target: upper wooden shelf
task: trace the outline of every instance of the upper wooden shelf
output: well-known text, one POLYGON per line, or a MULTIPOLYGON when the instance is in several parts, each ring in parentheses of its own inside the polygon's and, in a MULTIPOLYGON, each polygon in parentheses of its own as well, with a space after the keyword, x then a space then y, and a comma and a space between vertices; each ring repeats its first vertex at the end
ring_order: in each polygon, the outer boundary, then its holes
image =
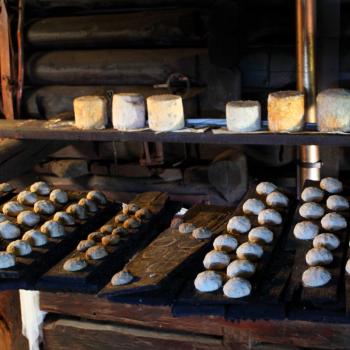
POLYGON ((321 133, 314 131, 308 131, 293 133, 272 133, 268 131, 264 131, 255 133, 231 134, 215 134, 210 130, 202 133, 190 132, 176 132, 156 133, 150 130, 135 132, 122 132, 111 128, 102 130, 82 130, 75 128, 70 122, 33 120, 0 120, 0 138, 25 139, 65 140, 74 141, 125 141, 185 143, 226 144, 272 145, 303 145, 312 144, 319 145, 350 146, 350 134, 331 134, 321 133))

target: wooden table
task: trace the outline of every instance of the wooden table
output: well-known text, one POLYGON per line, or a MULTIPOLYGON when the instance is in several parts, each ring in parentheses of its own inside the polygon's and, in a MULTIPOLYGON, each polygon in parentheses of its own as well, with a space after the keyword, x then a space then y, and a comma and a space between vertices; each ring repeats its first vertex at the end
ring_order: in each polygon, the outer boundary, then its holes
POLYGON ((280 321, 266 320, 245 320, 233 322, 228 321, 221 317, 207 316, 173 317, 170 306, 158 306, 136 305, 111 302, 105 299, 100 299, 93 295, 41 292, 41 308, 50 313, 45 322, 44 329, 44 350, 58 350, 72 348, 76 350, 145 349, 245 349, 299 349, 303 348, 314 349, 350 349, 350 324, 332 323, 319 323, 303 321, 284 320, 280 321))

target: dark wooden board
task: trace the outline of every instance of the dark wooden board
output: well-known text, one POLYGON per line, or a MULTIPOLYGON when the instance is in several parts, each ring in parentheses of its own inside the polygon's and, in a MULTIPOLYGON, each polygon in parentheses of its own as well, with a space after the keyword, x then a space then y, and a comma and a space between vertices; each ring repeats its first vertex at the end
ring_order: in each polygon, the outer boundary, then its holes
MULTIPOLYGON (((98 294, 101 296, 111 297, 122 294, 137 293, 159 289, 176 274, 180 272, 185 267, 210 244, 211 239, 201 240, 194 239, 191 235, 182 234, 176 229, 169 228, 162 233, 142 251, 138 254, 126 265, 126 269, 132 273, 135 277, 135 281, 127 285, 121 286, 114 286, 110 283, 98 294)), ((184 216, 184 221, 194 223, 197 227, 204 226, 212 230, 215 236, 224 231, 229 217, 232 216, 233 210, 229 208, 207 205, 198 205, 191 208, 184 216)))
MULTIPOLYGON (((129 230, 129 233, 122 237, 119 243, 114 246, 110 246, 106 248, 109 254, 105 258, 98 260, 89 260, 89 266, 81 271, 71 272, 66 271, 62 268, 66 260, 81 255, 81 253, 75 250, 65 257, 56 265, 42 277, 37 285, 38 288, 43 290, 68 291, 76 291, 88 293, 95 293, 110 280, 113 274, 120 270, 129 259, 140 249, 144 247, 163 229, 168 226, 174 214, 180 208, 178 203, 168 203, 168 194, 160 192, 146 192, 136 196, 132 201, 142 207, 147 207, 153 214, 152 218, 144 223, 139 229, 129 230)), ((117 227, 113 218, 106 223, 117 227)))
MULTIPOLYGON (((346 219, 348 223, 348 228, 334 233, 340 239, 340 245, 337 249, 332 251, 334 261, 325 267, 332 275, 332 279, 326 286, 315 288, 304 288, 302 285, 302 274, 308 267, 305 260, 305 256, 308 250, 313 248, 312 241, 305 241, 296 239, 293 234, 294 227, 297 223, 306 219, 302 218, 299 213, 299 209, 302 204, 301 202, 296 209, 288 237, 288 241, 286 247, 286 257, 289 253, 294 256, 294 260, 292 270, 290 281, 286 289, 285 300, 290 303, 297 302, 306 307, 318 307, 324 309, 341 309, 344 307, 342 298, 340 298, 341 291, 344 287, 343 282, 343 271, 345 255, 348 244, 349 227, 350 223, 349 218, 349 211, 340 212, 346 219)), ((319 181, 306 181, 304 188, 310 186, 319 186, 319 181)), ((329 197, 326 195, 324 200, 320 203, 325 209, 325 213, 331 212, 326 207, 326 199, 329 197)), ((325 232, 321 227, 320 220, 309 220, 320 226, 320 233, 325 232)), ((348 192, 346 188, 341 194, 349 199, 348 192)))
POLYGON ((183 143, 230 144, 282 145, 308 145, 306 144, 348 146, 350 143, 350 134, 321 133, 316 131, 313 125, 307 127, 306 131, 291 133, 274 133, 270 132, 265 128, 261 131, 253 133, 221 134, 215 134, 211 131, 201 133, 189 132, 171 132, 157 133, 149 130, 138 132, 123 132, 109 128, 101 130, 81 130, 67 124, 67 122, 57 122, 57 123, 41 120, 20 119, 12 121, 4 120, 0 120, 0 138, 28 139, 62 140, 97 141, 126 141, 183 143))
MULTIPOLYGON (((0 269, 0 290, 22 288, 32 288, 37 278, 71 250, 82 237, 108 219, 120 209, 120 204, 113 203, 108 201, 107 205, 98 207, 98 212, 94 213, 88 213, 88 218, 85 220, 76 220, 75 226, 65 226, 65 236, 57 238, 50 238, 47 244, 41 247, 33 247, 32 253, 26 256, 19 257, 15 258, 17 262, 15 266, 5 269, 0 269)), ((69 202, 63 206, 56 206, 57 210, 61 210, 65 208, 70 204, 77 201, 83 197, 83 192, 69 192, 69 202)), ((1 240, 1 248, 6 250, 6 246, 12 241, 8 240, 1 240)), ((47 216, 41 216, 41 223, 37 226, 39 227, 43 221, 51 219, 54 214, 47 216)), ((21 235, 30 228, 21 227, 21 235)))
MULTIPOLYGON (((263 301, 259 299, 261 290, 265 281, 270 285, 267 291, 265 288, 265 302, 270 301, 276 304, 279 302, 281 295, 277 295, 278 291, 281 294, 284 288, 282 285, 288 276, 279 271, 281 275, 279 279, 272 278, 270 267, 275 254, 275 248, 279 245, 281 237, 288 225, 289 219, 289 209, 284 210, 280 210, 283 218, 283 224, 278 226, 267 226, 274 234, 274 239, 272 243, 264 246, 264 253, 261 259, 257 262, 255 274, 249 279, 252 284, 252 292, 250 296, 238 299, 227 298, 223 293, 222 288, 214 292, 206 293, 202 293, 197 291, 194 286, 194 279, 197 274, 205 269, 201 264, 193 277, 187 281, 187 283, 177 301, 178 304, 186 304, 190 305, 194 303, 200 307, 202 305, 225 305, 236 304, 232 307, 235 311, 236 305, 242 304, 246 308, 251 307, 254 311, 256 308, 255 304, 263 301)), ((257 221, 257 217, 253 215, 248 215, 243 213, 243 205, 247 199, 254 198, 259 198, 263 200, 262 196, 256 195, 256 184, 254 183, 250 188, 237 207, 234 213, 235 216, 242 215, 248 216, 252 224, 252 228, 260 226, 257 221)), ((240 244, 248 241, 248 234, 243 235, 235 235, 240 244)), ((293 207, 293 202, 291 201, 289 208, 293 207)), ((203 261, 204 256, 200 257, 203 261)))

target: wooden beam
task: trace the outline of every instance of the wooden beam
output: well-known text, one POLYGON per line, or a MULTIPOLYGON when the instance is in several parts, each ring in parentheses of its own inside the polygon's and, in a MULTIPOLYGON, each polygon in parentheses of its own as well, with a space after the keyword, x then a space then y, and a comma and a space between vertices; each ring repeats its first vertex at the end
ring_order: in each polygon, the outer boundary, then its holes
POLYGON ((13 97, 12 86, 13 81, 11 65, 10 44, 10 27, 8 19, 8 15, 5 0, 0 0, 0 53, 1 75, 2 98, 3 104, 3 112, 7 120, 8 119, 14 119, 13 97))

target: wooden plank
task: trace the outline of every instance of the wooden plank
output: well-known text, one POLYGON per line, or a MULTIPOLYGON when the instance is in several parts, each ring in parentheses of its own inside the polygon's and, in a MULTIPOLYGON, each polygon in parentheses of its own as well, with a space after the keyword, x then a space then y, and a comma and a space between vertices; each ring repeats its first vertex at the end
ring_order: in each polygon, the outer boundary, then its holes
POLYGON ((289 133, 273 133, 264 128, 261 132, 236 134, 215 134, 211 131, 201 133, 181 132, 174 132, 156 133, 149 130, 138 132, 123 132, 113 129, 108 128, 103 130, 80 130, 74 127, 72 123, 65 121, 51 120, 53 121, 31 120, 22 120, 11 121, 5 120, 0 120, 0 137, 20 139, 74 140, 79 141, 123 141, 185 143, 222 144, 290 145, 316 144, 321 145, 330 145, 349 146, 350 142, 350 135, 346 134, 319 133, 310 128, 303 132, 289 133))
MULTIPOLYGON (((134 230, 129 230, 128 235, 122 236, 119 243, 115 246, 111 246, 106 248, 109 254, 103 259, 89 262, 89 266, 81 271, 71 272, 67 272, 62 268, 66 260, 81 255, 81 253, 75 250, 64 258, 41 278, 36 287, 42 290, 69 291, 76 291, 89 293, 96 292, 109 281, 113 274, 122 269, 125 263, 139 250, 143 248, 164 228, 168 226, 173 216, 180 208, 178 205, 171 205, 167 203, 168 195, 160 192, 146 192, 136 196, 132 201, 142 207, 147 207, 153 214, 152 219, 143 223, 140 229, 134 230)), ((105 224, 117 227, 113 217, 105 224)))
MULTIPOLYGON (((194 239, 191 235, 181 234, 177 229, 169 228, 161 234, 142 251, 133 258, 125 267, 136 279, 129 284, 122 286, 113 286, 110 282, 98 295, 105 296, 111 297, 116 295, 134 293, 159 289, 171 278, 178 273, 206 248, 211 241, 211 239, 200 240, 194 239)), ((225 229, 227 222, 233 211, 233 209, 213 206, 198 205, 191 208, 184 216, 184 221, 192 223, 198 227, 204 226, 213 231, 214 235, 220 234, 225 229)))

